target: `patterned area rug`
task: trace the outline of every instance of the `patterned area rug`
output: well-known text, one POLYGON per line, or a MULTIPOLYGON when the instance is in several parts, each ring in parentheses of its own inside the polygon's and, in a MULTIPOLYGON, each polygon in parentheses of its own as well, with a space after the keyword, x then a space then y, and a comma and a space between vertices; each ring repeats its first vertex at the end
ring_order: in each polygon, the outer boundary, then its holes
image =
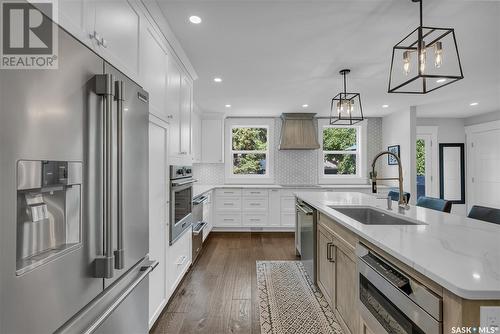
POLYGON ((257 282, 259 294, 261 334, 290 334, 294 333, 301 334, 325 334, 329 333, 342 334, 342 330, 322 293, 312 283, 300 262, 296 261, 257 261, 257 282))

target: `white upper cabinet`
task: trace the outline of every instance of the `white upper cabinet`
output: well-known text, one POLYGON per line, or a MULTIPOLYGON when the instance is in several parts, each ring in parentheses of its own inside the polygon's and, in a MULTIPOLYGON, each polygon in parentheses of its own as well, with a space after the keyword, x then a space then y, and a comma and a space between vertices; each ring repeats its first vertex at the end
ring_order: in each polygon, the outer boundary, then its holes
POLYGON ((191 122, 191 137, 192 149, 191 147, 192 154, 192 158, 193 162, 197 163, 201 163, 202 148, 201 127, 201 118, 198 111, 194 108, 192 113, 191 122))
POLYGON ((92 42, 97 52, 113 65, 137 81, 139 70, 139 41, 140 21, 141 17, 137 9, 131 2, 123 0, 124 1, 92 1, 87 4, 88 10, 88 32, 93 35, 92 42))
POLYGON ((180 151, 181 155, 186 156, 191 156, 191 122, 193 98, 193 90, 191 81, 188 77, 183 75, 181 79, 181 95, 180 118, 180 151))
POLYGON ((141 47, 140 58, 140 80, 145 90, 149 92, 149 103, 150 113, 152 113, 164 121, 168 121, 166 105, 166 96, 167 58, 167 53, 163 44, 157 34, 150 25, 144 22, 141 31, 141 36, 140 43, 141 47))
POLYGON ((202 163, 220 163, 224 162, 224 128, 223 119, 202 119, 202 163))
POLYGON ((170 54, 167 60, 166 96, 166 106, 167 120, 170 126, 169 147, 170 147, 169 152, 170 156, 175 157, 180 156, 181 149, 180 136, 180 114, 181 92, 181 72, 177 63, 170 54))
POLYGON ((90 40, 85 21, 85 15, 86 11, 87 1, 83 0, 59 0, 58 4, 59 18, 59 25, 63 26, 66 30, 78 39, 85 42, 89 46, 91 45, 90 40))

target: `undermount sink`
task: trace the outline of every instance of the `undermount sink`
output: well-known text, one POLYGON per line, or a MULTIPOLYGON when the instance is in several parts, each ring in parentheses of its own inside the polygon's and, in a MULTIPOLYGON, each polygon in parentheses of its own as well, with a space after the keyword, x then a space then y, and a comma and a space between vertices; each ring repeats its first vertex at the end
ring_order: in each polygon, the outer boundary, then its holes
POLYGON ((417 222, 412 221, 394 216, 375 209, 369 208, 358 208, 360 207, 353 208, 339 207, 331 206, 331 208, 361 223, 367 225, 426 225, 425 223, 417 222))

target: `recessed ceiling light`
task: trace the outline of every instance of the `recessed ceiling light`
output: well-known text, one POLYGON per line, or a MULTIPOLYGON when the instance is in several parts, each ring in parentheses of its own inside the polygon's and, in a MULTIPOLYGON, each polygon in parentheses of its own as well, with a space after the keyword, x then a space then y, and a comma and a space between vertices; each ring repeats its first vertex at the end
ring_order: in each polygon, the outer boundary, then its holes
POLYGON ((226 108, 230 108, 231 106, 231 104, 226 104, 225 106, 226 108))
POLYGON ((474 279, 479 280, 481 278, 480 274, 476 273, 473 273, 472 275, 474 279))
POLYGON ((436 80, 436 83, 442 83, 446 81, 448 79, 443 78, 441 79, 436 80))
POLYGON ((480 103, 476 102, 472 102, 471 104, 470 102, 470 106, 476 106, 480 103))
POLYGON ((199 24, 203 21, 202 20, 199 16, 194 15, 189 17, 189 21, 194 24, 199 24))
POLYGON ((307 108, 310 106, 308 104, 304 104, 303 103, 302 108, 307 108))
POLYGON ((381 108, 387 108, 390 106, 386 104, 385 104, 381 106, 383 107, 381 108))
POLYGON ((222 78, 218 77, 216 77, 212 80, 217 83, 218 83, 222 82, 222 78))

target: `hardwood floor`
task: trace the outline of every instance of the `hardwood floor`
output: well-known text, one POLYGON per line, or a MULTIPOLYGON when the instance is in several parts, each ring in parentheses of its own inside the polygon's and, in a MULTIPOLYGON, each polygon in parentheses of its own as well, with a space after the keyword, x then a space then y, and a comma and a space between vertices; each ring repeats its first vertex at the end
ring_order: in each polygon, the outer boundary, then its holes
POLYGON ((257 302, 256 273, 256 260, 296 260, 293 233, 212 233, 206 243, 202 254, 183 281, 155 325, 151 330, 150 334, 207 333, 213 334, 232 333, 260 333, 260 321, 257 302))

